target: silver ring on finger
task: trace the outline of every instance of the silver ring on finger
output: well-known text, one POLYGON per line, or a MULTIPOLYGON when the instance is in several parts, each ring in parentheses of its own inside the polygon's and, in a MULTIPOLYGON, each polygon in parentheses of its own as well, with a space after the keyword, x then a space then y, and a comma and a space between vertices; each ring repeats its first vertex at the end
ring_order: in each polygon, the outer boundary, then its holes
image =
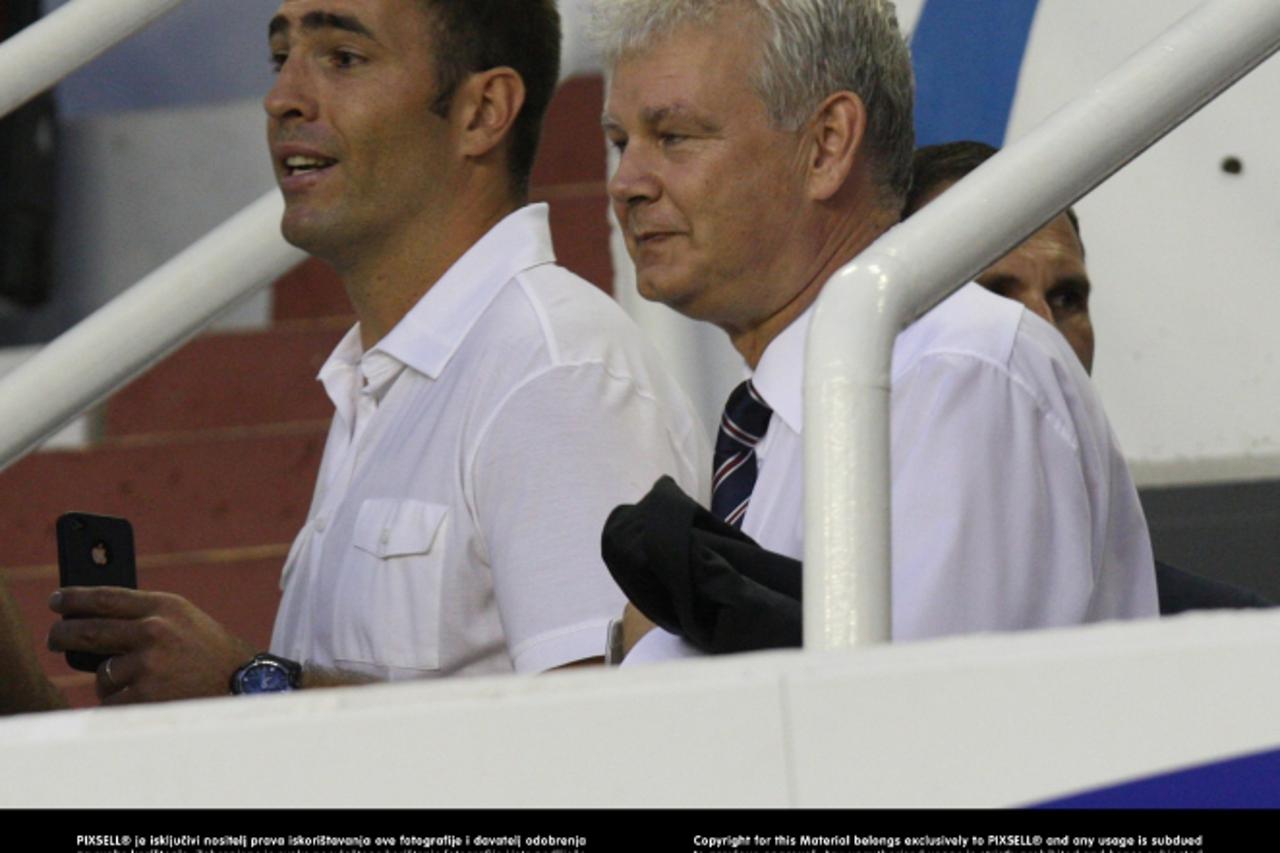
POLYGON ((107 683, 110 687, 118 689, 121 685, 116 682, 112 674, 111 667, 115 657, 113 656, 107 658, 104 668, 104 673, 107 683))

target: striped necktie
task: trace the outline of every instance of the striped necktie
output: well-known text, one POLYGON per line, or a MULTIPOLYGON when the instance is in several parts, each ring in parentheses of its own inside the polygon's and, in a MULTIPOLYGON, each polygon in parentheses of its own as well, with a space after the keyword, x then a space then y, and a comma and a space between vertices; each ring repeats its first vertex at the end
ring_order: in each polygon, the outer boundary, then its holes
POLYGON ((729 398, 721 422, 715 449, 712 489, 712 514, 733 526, 741 528, 757 475, 756 445, 765 435, 772 411, 759 395, 749 379, 737 386, 729 398))

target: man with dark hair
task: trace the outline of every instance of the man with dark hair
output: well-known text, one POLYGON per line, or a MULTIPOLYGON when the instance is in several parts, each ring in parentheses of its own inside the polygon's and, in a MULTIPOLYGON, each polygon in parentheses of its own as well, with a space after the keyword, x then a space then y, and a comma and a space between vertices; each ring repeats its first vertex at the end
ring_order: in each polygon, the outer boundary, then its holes
MULTIPOLYGON (((1077 214, 1070 207, 979 275, 976 281, 994 293, 1015 300, 1056 327, 1066 339, 1087 371, 1091 372, 1094 352, 1094 335, 1089 309, 1090 284, 1077 214)), ((904 208, 904 218, 921 209, 998 152, 996 148, 977 141, 958 141, 919 148, 913 157, 913 183, 904 208)), ((1164 615, 1202 609, 1270 607, 1272 603, 1249 590, 1216 580, 1206 579, 1156 560, 1155 566, 1160 612, 1164 615)))
MULTIPOLYGON (((812 306, 828 279, 898 221, 909 186, 913 150, 911 62, 888 0, 607 0, 596 7, 609 80, 604 127, 620 158, 608 188, 636 270, 639 293, 725 330, 753 374, 729 399, 717 446, 711 512, 777 554, 798 559, 803 553, 802 372, 812 306)), ((968 285, 896 337, 891 376, 892 627, 895 640, 976 631, 1027 629, 1157 614, 1149 537, 1133 484, 1089 380, 1059 334, 1011 302, 968 285)), ((643 659, 669 657, 689 649, 669 636, 652 631, 636 650, 643 659)))
MULTIPOLYGON (((1072 208, 1068 208, 1007 255, 998 260, 976 278, 977 282, 996 294, 1016 300, 1059 329, 1087 371, 1091 372, 1094 353, 1094 334, 1089 309, 1091 286, 1085 266, 1085 250, 1082 242, 1078 217, 1072 208)), ((958 141, 919 148, 913 158, 913 183, 904 206, 903 217, 910 216, 998 152, 996 148, 977 141, 958 141)))
POLYGON ((624 602, 600 560, 598 533, 611 507, 637 497, 665 472, 698 493, 704 480, 705 442, 686 400, 613 300, 554 263, 545 205, 524 205, 538 122, 557 76, 559 22, 554 4, 545 0, 285 0, 268 28, 277 81, 265 100, 272 161, 287 205, 281 226, 287 240, 330 263, 340 274, 359 320, 319 372, 336 409, 307 522, 284 562, 281 603, 269 654, 259 654, 181 597, 111 588, 62 589, 51 604, 66 617, 49 634, 52 649, 107 653, 96 683, 104 704, 330 685, 363 681, 548 670, 601 657, 606 626, 624 602))
POLYGON ((526 195, 544 118, 558 82, 561 30, 554 0, 531 0, 515 4, 501 0, 416 0, 429 9, 433 22, 433 35, 436 39, 435 70, 440 91, 432 108, 438 115, 447 116, 456 89, 469 74, 500 66, 509 66, 523 79, 526 92, 524 106, 515 120, 511 131, 509 161, 514 191, 522 197, 526 195))

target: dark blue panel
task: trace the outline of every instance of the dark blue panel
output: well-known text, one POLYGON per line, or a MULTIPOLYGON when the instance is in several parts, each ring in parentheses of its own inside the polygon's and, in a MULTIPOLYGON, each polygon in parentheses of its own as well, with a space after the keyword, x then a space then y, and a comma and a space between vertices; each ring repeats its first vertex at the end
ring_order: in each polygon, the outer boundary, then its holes
POLYGON ((979 140, 998 147, 1003 144, 1031 26, 1039 0, 928 0, 911 39, 917 83, 916 128, 919 146, 964 139, 979 140))
POLYGON ((1271 809, 1280 808, 1280 749, 1219 762, 1055 800, 1040 804, 1038 808, 1088 808, 1168 808, 1175 809, 1198 808, 1248 808, 1271 809))

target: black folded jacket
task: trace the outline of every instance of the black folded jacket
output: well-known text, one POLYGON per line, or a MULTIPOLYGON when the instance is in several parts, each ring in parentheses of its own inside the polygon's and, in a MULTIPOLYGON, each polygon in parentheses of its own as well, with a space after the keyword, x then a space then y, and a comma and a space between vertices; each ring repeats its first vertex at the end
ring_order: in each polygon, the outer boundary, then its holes
POLYGON ((613 577, 632 603, 654 623, 685 638, 704 652, 716 654, 800 646, 802 642, 801 613, 802 564, 798 561, 766 550, 740 531, 720 521, 683 492, 670 477, 662 477, 638 504, 618 506, 607 519, 602 538, 603 557, 613 577))
MULTIPOLYGON (((655 624, 684 637, 701 650, 715 654, 801 646, 802 642, 801 562, 766 550, 740 531, 719 520, 681 491, 671 478, 663 476, 638 504, 618 506, 607 520, 602 539, 603 556, 612 576, 633 604, 655 624)), ((1156 562, 1156 572, 1162 616, 1192 610, 1273 606, 1272 602, 1248 590, 1204 578, 1156 562)))

